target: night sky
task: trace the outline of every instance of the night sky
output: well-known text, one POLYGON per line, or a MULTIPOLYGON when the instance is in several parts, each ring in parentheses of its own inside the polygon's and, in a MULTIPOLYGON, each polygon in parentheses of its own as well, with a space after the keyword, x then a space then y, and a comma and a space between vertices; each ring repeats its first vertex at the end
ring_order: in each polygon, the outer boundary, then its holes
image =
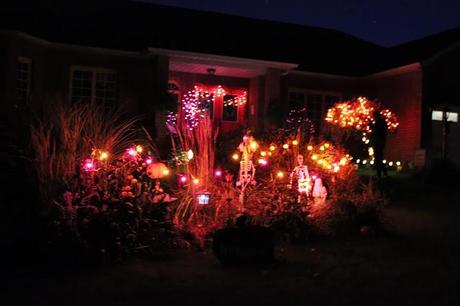
POLYGON ((265 19, 335 29, 345 32, 383 46, 392 46, 429 35, 460 26, 460 0, 316 0, 312 1, 306 0, 195 0, 138 0, 141 1, 208 11, 212 11, 261 19, 265 19))

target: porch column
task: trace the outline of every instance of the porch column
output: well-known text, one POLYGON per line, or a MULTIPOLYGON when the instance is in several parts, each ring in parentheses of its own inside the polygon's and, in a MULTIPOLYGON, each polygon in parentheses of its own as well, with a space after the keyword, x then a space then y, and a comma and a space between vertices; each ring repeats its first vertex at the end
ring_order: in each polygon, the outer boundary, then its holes
POLYGON ((248 126, 254 130, 263 129, 264 108, 265 80, 264 76, 259 76, 251 78, 249 87, 249 105, 247 110, 248 112, 248 126))
POLYGON ((265 77, 264 96, 263 113, 259 114, 259 116, 263 116, 263 124, 263 129, 270 127, 270 122, 268 118, 267 113, 270 103, 281 103, 280 96, 280 79, 282 70, 270 68, 266 71, 265 77))

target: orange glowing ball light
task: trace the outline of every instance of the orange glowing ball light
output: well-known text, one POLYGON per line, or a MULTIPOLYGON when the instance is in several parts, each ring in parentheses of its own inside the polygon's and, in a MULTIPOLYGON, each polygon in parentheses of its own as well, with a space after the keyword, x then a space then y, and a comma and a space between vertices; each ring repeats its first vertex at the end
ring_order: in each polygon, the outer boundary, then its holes
POLYGON ((109 157, 109 153, 105 151, 101 151, 99 158, 99 160, 103 161, 108 159, 109 157))
POLYGON ((146 172, 149 177, 153 179, 158 179, 162 178, 166 176, 170 173, 170 171, 164 163, 158 162, 157 163, 153 163, 147 166, 147 168, 146 172))

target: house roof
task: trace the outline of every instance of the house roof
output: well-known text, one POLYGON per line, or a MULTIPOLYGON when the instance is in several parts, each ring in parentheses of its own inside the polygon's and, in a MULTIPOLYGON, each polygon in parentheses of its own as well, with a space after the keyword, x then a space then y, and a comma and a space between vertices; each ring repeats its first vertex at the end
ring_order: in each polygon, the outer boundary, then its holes
MULTIPOLYGON (((385 48, 341 32, 334 30, 283 23, 180 8, 119 0, 100 0, 97 4, 83 5, 77 1, 73 4, 49 1, 52 5, 15 5, 0 18, 0 28, 21 31, 54 42, 131 51, 149 50, 147 48, 159 48, 277 62, 298 63, 298 70, 352 76, 360 76, 418 61, 439 49, 439 45, 433 44, 432 40, 437 41, 436 36, 392 48, 385 48)), ((447 44, 450 40, 447 36, 440 39, 447 44)))

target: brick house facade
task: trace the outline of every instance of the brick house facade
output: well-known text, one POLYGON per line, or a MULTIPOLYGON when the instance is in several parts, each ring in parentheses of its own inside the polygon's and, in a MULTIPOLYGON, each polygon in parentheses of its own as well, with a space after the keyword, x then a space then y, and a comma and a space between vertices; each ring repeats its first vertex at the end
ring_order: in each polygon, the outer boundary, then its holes
MULTIPOLYGON (((267 115, 269 104, 277 104, 285 114, 294 103, 305 105, 314 121, 321 127, 327 108, 338 100, 362 95, 375 98, 398 115, 400 127, 397 133, 389 136, 386 154, 387 159, 413 162, 417 150, 426 148, 433 158, 439 155, 439 138, 434 137, 439 131, 439 126, 431 120, 431 111, 441 104, 449 105, 453 113, 460 101, 456 87, 460 68, 458 44, 453 44, 460 35, 445 41, 445 48, 438 52, 429 52, 420 57, 408 56, 414 53, 410 45, 387 50, 333 31, 252 20, 246 18, 218 15, 146 4, 129 4, 125 11, 132 8, 139 15, 139 5, 144 10, 139 19, 166 14, 171 18, 219 18, 220 22, 237 21, 247 24, 248 40, 243 40, 237 47, 220 42, 217 36, 208 41, 201 39, 195 41, 181 35, 182 28, 172 27, 165 30, 158 27, 158 33, 151 29, 139 32, 125 41, 103 42, 109 34, 95 31, 85 39, 69 30, 57 35, 48 35, 23 26, 2 25, 0 33, 0 77, 1 101, 5 109, 14 109, 40 111, 53 99, 71 102, 83 100, 122 106, 133 114, 141 114, 147 126, 158 135, 164 134, 164 119, 158 111, 169 87, 179 99, 196 85, 209 90, 221 85, 229 97, 247 93, 247 104, 230 109, 223 106, 224 97, 216 99, 212 109, 214 122, 223 133, 242 127, 250 127, 261 131, 270 124, 267 115), (309 36, 318 43, 351 45, 350 55, 333 56, 329 47, 321 54, 321 50, 301 51, 290 45, 293 34, 309 36), (275 29, 279 36, 279 45, 270 45, 273 39, 264 32, 266 28, 275 29), (374 64, 376 56, 381 56, 382 60, 374 64), (259 49, 269 49, 270 52, 260 53, 259 49)), ((456 146, 451 143, 450 156, 455 160, 460 155, 456 146)), ((450 138, 458 136, 458 123, 452 122, 450 138)), ((218 19, 212 22, 219 28, 218 19)))

